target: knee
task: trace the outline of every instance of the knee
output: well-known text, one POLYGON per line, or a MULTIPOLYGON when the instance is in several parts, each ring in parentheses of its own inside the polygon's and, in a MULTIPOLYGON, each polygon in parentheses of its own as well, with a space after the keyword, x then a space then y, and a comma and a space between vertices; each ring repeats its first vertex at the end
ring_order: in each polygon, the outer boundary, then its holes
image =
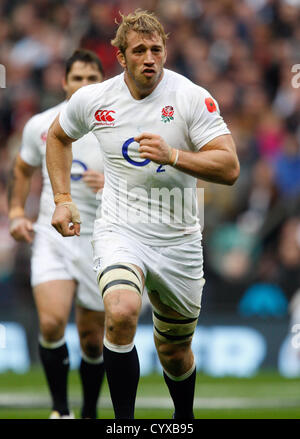
POLYGON ((118 297, 109 296, 105 302, 106 306, 106 331, 112 332, 119 331, 131 331, 136 328, 137 323, 141 304, 141 300, 139 296, 135 293, 127 297, 118 296, 118 297))
POLYGON ((49 342, 56 341, 63 337, 64 335, 65 328, 65 324, 64 320, 58 317, 50 316, 46 315, 41 317, 40 322, 40 330, 44 339, 49 342))
POLYGON ((171 363, 176 364, 181 363, 185 359, 188 352, 191 348, 190 343, 172 344, 162 343, 157 346, 157 350, 160 357, 162 357, 167 361, 171 363))
POLYGON ((135 328, 137 324, 138 316, 138 309, 130 304, 123 304, 125 305, 117 306, 113 307, 108 314, 106 319, 107 323, 105 328, 110 331, 121 330, 131 330, 135 328))
POLYGON ((85 355, 91 358, 95 358, 99 357, 102 353, 103 349, 103 336, 102 332, 101 334, 95 331, 80 331, 79 333, 81 349, 82 349, 85 355))

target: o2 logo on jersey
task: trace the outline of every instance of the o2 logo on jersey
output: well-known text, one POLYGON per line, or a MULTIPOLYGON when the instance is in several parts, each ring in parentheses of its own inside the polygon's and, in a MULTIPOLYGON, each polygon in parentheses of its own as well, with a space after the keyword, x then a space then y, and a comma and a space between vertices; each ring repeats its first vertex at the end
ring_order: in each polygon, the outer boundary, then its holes
POLYGON ((83 174, 86 170, 87 172, 88 167, 82 161, 74 159, 72 162, 71 175, 71 180, 74 181, 79 181, 81 178, 82 180, 83 174))
POLYGON ((101 109, 96 111, 94 116, 95 118, 99 123, 95 123, 98 125, 110 126, 114 126, 115 124, 115 119, 112 115, 112 113, 115 114, 115 112, 116 111, 112 110, 101 109))
POLYGON ((134 138, 131 138, 126 141, 125 142, 122 147, 122 153, 124 158, 130 163, 135 166, 144 166, 150 163, 150 159, 146 159, 143 161, 139 162, 132 159, 128 154, 128 148, 130 144, 134 142, 134 138))
MULTIPOLYGON (((151 161, 150 159, 146 159, 142 161, 138 161, 134 160, 129 156, 128 152, 128 148, 131 143, 135 142, 134 138, 129 138, 131 139, 126 140, 123 145, 122 148, 122 154, 126 161, 127 161, 131 164, 139 167, 146 166, 151 161)), ((159 165, 156 171, 157 172, 165 172, 165 170, 163 167, 163 165, 159 165)))

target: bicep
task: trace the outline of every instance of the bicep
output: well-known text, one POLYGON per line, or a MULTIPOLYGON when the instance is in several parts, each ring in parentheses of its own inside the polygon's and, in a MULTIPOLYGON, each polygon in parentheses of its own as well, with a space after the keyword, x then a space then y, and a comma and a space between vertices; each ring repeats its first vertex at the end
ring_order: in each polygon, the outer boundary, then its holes
POLYGON ((236 156, 236 148, 235 143, 231 135, 229 134, 225 134, 217 137, 207 143, 199 150, 198 155, 202 152, 216 150, 223 151, 235 154, 236 156))
POLYGON ((59 121, 59 115, 57 115, 57 116, 50 127, 47 138, 47 144, 49 139, 54 138, 58 140, 65 145, 68 145, 76 140, 68 136, 62 128, 59 121))
POLYGON ((31 177, 34 172, 34 171, 38 168, 29 164, 25 161, 22 158, 20 154, 18 154, 16 158, 15 164, 14 166, 15 172, 20 173, 26 177, 31 177))

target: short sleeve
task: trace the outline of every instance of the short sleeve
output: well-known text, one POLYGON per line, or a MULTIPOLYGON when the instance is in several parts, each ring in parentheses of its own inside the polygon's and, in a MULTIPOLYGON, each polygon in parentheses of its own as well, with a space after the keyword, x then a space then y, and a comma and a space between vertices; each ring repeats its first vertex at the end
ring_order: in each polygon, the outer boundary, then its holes
POLYGON ((218 104, 214 98, 204 89, 197 87, 199 93, 195 93, 193 97, 193 105, 191 109, 191 117, 189 131, 190 138, 197 150, 200 150, 202 147, 215 138, 221 135, 230 134, 230 132, 220 113, 218 104))
POLYGON ((63 130, 70 138, 74 139, 78 139, 89 132, 89 127, 86 119, 85 108, 85 102, 86 98, 84 86, 72 95, 70 99, 61 111, 59 117, 59 121, 61 126, 63 130))
POLYGON ((41 153, 40 144, 41 140, 39 137, 39 132, 36 126, 36 117, 32 117, 26 124, 23 131, 22 142, 21 146, 20 155, 23 161, 24 161, 31 166, 36 167, 41 166, 43 158, 41 153))

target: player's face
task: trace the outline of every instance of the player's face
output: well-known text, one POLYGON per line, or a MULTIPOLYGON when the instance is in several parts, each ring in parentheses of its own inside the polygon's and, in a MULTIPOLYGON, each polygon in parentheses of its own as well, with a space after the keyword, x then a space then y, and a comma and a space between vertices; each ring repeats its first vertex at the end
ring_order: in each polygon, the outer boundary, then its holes
POLYGON ((163 69, 166 59, 166 50, 161 37, 157 33, 149 34, 138 33, 132 30, 128 32, 127 39, 127 43, 128 45, 124 54, 118 52, 118 59, 120 63, 125 70, 125 79, 134 97, 138 99, 142 98, 150 94, 158 84, 162 78, 163 74, 163 69))
POLYGON ((72 66, 67 76, 63 81, 63 87, 66 93, 67 100, 71 97, 73 93, 83 86, 95 83, 101 82, 103 81, 103 77, 96 64, 94 63, 88 63, 80 61, 75 61, 72 66))

